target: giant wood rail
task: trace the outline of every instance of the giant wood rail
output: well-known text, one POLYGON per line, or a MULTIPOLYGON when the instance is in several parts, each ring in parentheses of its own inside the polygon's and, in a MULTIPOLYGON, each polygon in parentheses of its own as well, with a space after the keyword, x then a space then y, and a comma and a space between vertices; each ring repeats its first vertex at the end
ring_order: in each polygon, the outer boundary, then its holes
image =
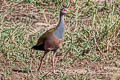
POLYGON ((64 40, 65 25, 64 20, 64 15, 66 15, 70 13, 70 10, 66 9, 68 8, 63 8, 62 10, 61 8, 60 15, 60 19, 58 25, 56 27, 49 30, 44 33, 38 40, 37 44, 36 45, 32 47, 32 49, 39 50, 40 50, 44 51, 44 55, 42 56, 40 65, 39 66, 38 71, 42 70, 41 69, 41 66, 44 58, 46 54, 50 51, 53 51, 54 53, 52 60, 53 64, 53 69, 54 71, 52 72, 55 72, 54 65, 55 60, 54 62, 54 60, 58 49, 64 40))

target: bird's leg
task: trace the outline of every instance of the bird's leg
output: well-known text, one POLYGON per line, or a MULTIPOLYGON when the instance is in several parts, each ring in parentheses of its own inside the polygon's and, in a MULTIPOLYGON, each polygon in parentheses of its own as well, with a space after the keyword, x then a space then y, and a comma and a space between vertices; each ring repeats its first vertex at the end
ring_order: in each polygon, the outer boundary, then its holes
POLYGON ((43 56, 42 57, 40 61, 40 64, 38 70, 39 72, 41 69, 43 60, 45 56, 45 55, 49 52, 45 51, 43 56))
POLYGON ((52 62, 53 74, 56 74, 55 69, 55 63, 56 65, 55 57, 58 50, 59 49, 55 50, 53 55, 52 62))

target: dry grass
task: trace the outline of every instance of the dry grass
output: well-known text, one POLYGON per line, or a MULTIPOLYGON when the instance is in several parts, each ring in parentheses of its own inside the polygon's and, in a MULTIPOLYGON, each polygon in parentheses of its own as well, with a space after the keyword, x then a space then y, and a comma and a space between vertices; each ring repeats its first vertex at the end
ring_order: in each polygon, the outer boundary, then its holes
POLYGON ((109 1, 105 3, 104 1, 99 3, 95 1, 87 1, 71 0, 71 2, 64 0, 62 3, 60 0, 56 1, 42 1, 37 5, 35 7, 35 3, 26 3, 22 1, 14 2, 17 0, 11 1, 4 0, 0 2, 0 33, 1 31, 0 38, 0 48, 0 80, 40 80, 38 79, 45 80, 118 80, 120 77, 120 50, 120 12, 119 14, 120 8, 120 1, 118 0, 113 1, 109 2, 109 1), (39 37, 42 33, 56 25, 59 17, 59 11, 62 5, 67 5, 71 9, 72 13, 69 17, 65 17, 66 27, 65 40, 64 44, 59 51, 57 55, 57 65, 56 69, 59 75, 55 76, 50 73, 52 69, 51 64, 51 58, 52 54, 50 52, 47 56, 44 61, 42 73, 37 72, 38 63, 41 56, 43 52, 37 51, 34 55, 31 48, 36 42, 39 37))

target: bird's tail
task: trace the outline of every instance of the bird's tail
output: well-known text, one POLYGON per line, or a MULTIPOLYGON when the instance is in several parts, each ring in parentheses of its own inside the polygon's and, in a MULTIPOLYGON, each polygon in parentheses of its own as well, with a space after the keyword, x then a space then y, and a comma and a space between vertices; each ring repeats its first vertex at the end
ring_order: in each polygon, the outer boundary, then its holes
POLYGON ((32 47, 32 49, 37 50, 39 50, 39 47, 35 45, 35 46, 32 47))
POLYGON ((40 44, 42 45, 36 45, 32 47, 32 49, 37 50, 44 50, 44 44, 40 44))

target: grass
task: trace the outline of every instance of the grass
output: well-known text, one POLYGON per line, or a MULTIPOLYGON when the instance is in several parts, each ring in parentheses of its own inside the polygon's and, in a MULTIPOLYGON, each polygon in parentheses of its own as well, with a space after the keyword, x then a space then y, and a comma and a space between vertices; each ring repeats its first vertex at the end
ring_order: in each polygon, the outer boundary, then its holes
POLYGON ((120 56, 120 20, 119 22, 120 16, 119 10, 120 8, 120 1, 118 0, 113 2, 109 2, 99 3, 91 0, 85 1, 80 1, 76 0, 75 2, 69 2, 66 0, 63 1, 59 0, 47 0, 39 2, 40 1, 33 0, 25 2, 21 2, 20 0, 16 0, 14 1, 3 1, 0 12, 0 33, 1 31, 0 38, 0 75, 1 79, 5 80, 7 79, 22 80, 20 79, 27 80, 37 80, 41 79, 46 80, 98 80, 115 80, 120 77, 119 66, 120 66, 119 62, 120 56), (56 64, 58 72, 59 72, 57 76, 55 76, 47 72, 51 72, 51 55, 52 57, 51 51, 44 60, 43 68, 41 76, 37 70, 39 62, 39 59, 44 52, 38 51, 34 54, 32 49, 31 51, 31 47, 36 44, 38 38, 47 30, 52 27, 56 26, 59 16, 59 10, 63 7, 61 6, 66 6, 70 8, 72 12, 69 16, 71 17, 65 17, 66 27, 65 38, 63 46, 61 47, 57 56, 58 59, 56 64), (20 70, 19 72, 15 72, 14 70, 20 70), (35 5, 34 1, 35 2, 40 5, 35 5))

